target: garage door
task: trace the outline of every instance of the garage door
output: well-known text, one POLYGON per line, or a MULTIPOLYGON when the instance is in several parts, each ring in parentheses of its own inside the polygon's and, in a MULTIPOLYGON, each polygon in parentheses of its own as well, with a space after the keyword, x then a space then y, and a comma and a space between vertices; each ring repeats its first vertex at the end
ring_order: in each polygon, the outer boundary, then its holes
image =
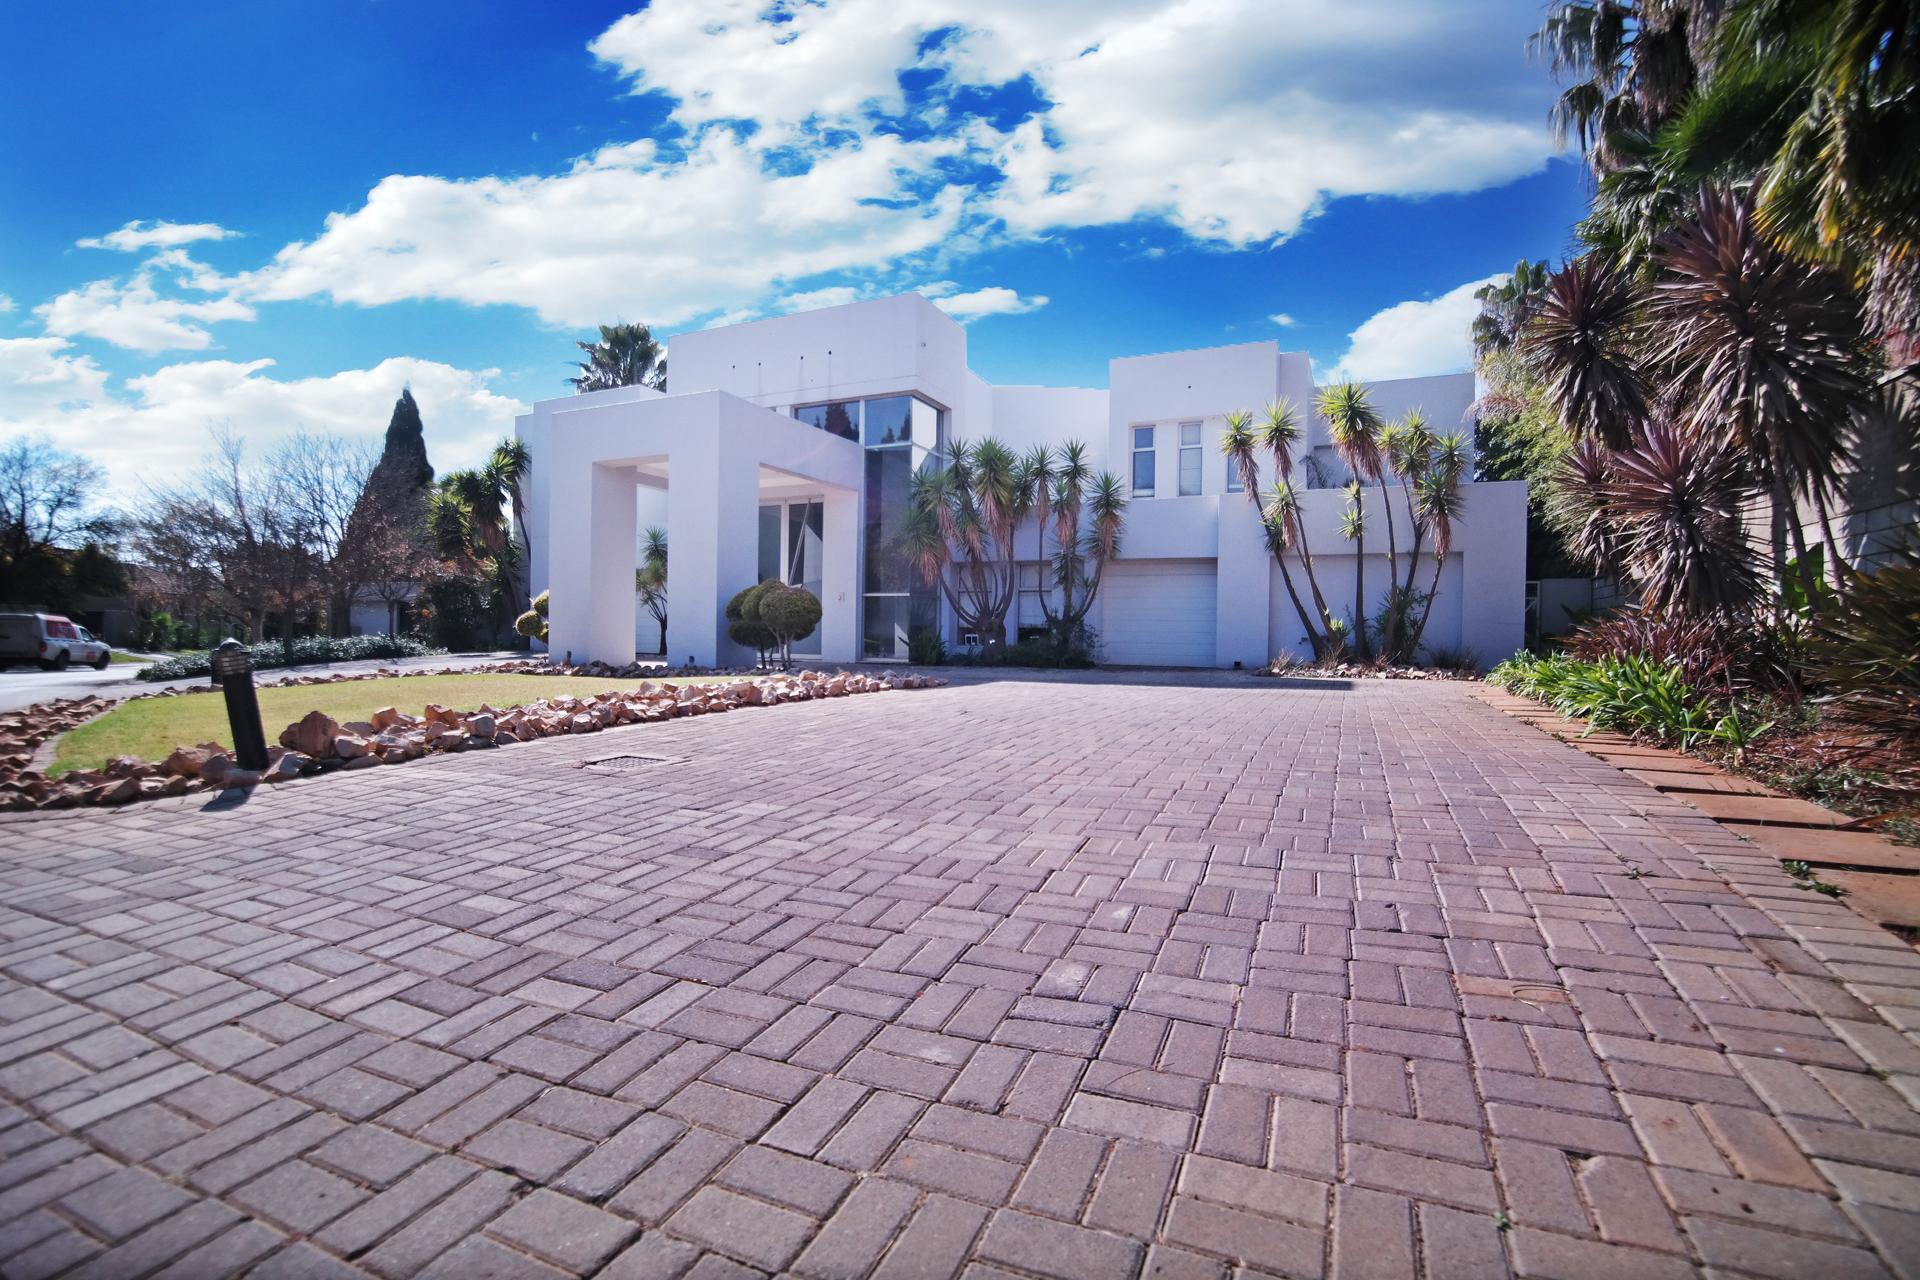
POLYGON ((1107 567, 1099 596, 1104 620, 1100 636, 1105 661, 1113 664, 1210 667, 1216 664, 1216 563, 1211 560, 1116 561, 1107 567))

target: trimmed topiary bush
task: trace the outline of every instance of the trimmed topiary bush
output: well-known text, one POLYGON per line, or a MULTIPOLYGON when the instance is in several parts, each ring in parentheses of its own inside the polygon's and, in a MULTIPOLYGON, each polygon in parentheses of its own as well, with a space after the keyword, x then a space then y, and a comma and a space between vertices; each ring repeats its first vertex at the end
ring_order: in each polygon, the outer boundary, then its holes
POLYGON ((520 636, 545 642, 548 638, 549 618, 549 591, 542 591, 531 603, 532 607, 516 618, 515 629, 520 636))

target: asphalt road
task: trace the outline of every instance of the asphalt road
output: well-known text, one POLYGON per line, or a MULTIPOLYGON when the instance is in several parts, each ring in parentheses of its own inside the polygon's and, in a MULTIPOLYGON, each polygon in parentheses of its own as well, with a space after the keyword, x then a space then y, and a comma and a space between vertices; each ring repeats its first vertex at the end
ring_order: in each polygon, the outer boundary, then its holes
MULTIPOLYGON (((35 667, 14 667, 0 673, 0 712, 17 710, 33 704, 55 699, 94 696, 121 698, 166 687, 206 684, 206 677, 164 682, 145 682, 136 678, 143 665, 119 663, 100 671, 81 666, 58 672, 43 671, 35 667)), ((400 669, 473 666, 526 655, 515 651, 486 654, 465 654, 349 662, 323 666, 279 668, 260 673, 263 684, 287 675, 366 671, 384 667, 400 669)))

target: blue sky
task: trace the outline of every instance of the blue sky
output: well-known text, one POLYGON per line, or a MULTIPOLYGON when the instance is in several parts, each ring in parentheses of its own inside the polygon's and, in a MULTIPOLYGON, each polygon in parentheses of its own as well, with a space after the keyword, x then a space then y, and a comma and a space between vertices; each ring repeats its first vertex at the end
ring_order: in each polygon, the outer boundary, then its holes
POLYGON ((8 5, 0 18, 0 433, 43 432, 108 464, 118 493, 192 466, 218 423, 263 449, 296 425, 374 436, 401 384, 413 384, 440 467, 469 463, 527 401, 561 394, 572 342, 600 319, 648 320, 665 333, 917 286, 968 324, 973 366, 992 382, 1103 385, 1110 356, 1269 338, 1355 376, 1394 376, 1463 367, 1470 287, 1525 257, 1557 257, 1585 203, 1579 167, 1556 155, 1543 123, 1552 88, 1522 46, 1540 11, 1530 0, 1137 0, 1035 5, 1026 0, 665 0, 649 9, 599 3, 471 5, 411 0, 146 5, 111 0, 90 7, 84 31, 55 8, 8 5))

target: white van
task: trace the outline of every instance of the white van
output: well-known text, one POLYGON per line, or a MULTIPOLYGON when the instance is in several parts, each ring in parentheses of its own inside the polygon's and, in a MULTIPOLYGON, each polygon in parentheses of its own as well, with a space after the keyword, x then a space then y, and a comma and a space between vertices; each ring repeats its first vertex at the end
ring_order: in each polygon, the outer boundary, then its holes
POLYGON ((113 656, 109 646, 93 637, 90 632, 63 616, 38 613, 0 613, 0 669, 19 663, 36 662, 46 670, 62 670, 77 662, 104 670, 113 656))

